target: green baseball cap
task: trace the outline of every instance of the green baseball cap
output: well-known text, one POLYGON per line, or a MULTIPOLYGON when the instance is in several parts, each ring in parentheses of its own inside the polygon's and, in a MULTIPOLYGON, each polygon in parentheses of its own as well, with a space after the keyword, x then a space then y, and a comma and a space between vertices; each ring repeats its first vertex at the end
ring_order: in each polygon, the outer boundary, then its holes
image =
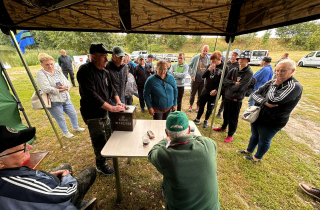
POLYGON ((125 54, 122 48, 118 46, 114 46, 116 47, 113 47, 112 54, 118 57, 123 56, 124 58, 125 54))
POLYGON ((168 117, 167 118, 166 123, 166 127, 169 131, 178 132, 185 130, 189 127, 189 120, 184 112, 179 111, 175 111, 175 112, 170 113, 168 117))

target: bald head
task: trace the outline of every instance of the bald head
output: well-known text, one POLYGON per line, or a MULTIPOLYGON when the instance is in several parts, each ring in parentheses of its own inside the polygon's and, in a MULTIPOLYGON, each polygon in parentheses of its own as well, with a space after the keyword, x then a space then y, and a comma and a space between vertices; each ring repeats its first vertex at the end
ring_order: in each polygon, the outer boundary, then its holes
POLYGON ((66 56, 66 51, 62 49, 61 51, 61 55, 66 56))
POLYGON ((208 45, 204 45, 201 52, 201 56, 204 57, 206 56, 209 51, 209 46, 208 45))

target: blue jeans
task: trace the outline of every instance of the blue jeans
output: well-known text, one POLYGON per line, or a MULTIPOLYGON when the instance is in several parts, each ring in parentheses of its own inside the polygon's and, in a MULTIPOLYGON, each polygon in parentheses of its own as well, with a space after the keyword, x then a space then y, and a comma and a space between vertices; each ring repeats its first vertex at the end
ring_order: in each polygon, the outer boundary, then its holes
POLYGON ((48 109, 50 113, 56 121, 59 127, 62 131, 65 134, 69 132, 65 121, 64 113, 65 113, 69 116, 73 129, 75 129, 79 128, 78 121, 78 119, 76 111, 71 101, 69 100, 66 102, 52 102, 51 104, 51 108, 48 109))
POLYGON ((258 159, 262 159, 262 158, 269 149, 271 144, 272 139, 278 131, 282 129, 282 127, 279 128, 260 126, 262 125, 258 125, 255 123, 251 123, 251 134, 252 132, 247 150, 248 152, 253 153, 258 144, 258 148, 256 153, 254 156, 258 159))
POLYGON ((248 106, 250 107, 255 105, 255 102, 252 96, 253 93, 251 93, 248 99, 248 106))

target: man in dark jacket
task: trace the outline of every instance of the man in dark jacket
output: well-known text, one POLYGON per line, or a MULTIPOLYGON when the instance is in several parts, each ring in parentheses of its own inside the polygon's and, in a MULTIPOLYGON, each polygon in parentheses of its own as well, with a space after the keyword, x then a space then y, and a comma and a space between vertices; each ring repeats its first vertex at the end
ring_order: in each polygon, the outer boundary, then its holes
POLYGON ((163 176, 163 193, 165 196, 167 210, 175 209, 192 210, 220 210, 217 174, 217 147, 215 141, 207 137, 190 135, 190 131, 189 120, 184 112, 176 111, 170 113, 166 121, 166 133, 168 137, 162 140, 151 149, 148 155, 149 160, 163 176))
MULTIPOLYGON (((234 49, 231 54, 230 60, 228 60, 227 64, 228 68, 228 72, 226 69, 225 73, 225 77, 227 75, 230 70, 236 67, 238 68, 239 66, 239 62, 238 64, 237 58, 240 54, 240 50, 238 49, 234 49)), ((223 112, 224 108, 223 109, 224 105, 225 92, 224 87, 222 87, 220 97, 222 97, 222 98, 221 102, 220 107, 217 114, 217 118, 221 118, 221 113, 223 112)))
POLYGON ((97 171, 106 175, 110 175, 114 173, 114 171, 107 163, 105 158, 101 156, 101 151, 110 137, 111 135, 111 127, 108 115, 108 111, 115 112, 125 111, 125 105, 121 103, 119 96, 113 93, 115 89, 112 85, 109 75, 105 68, 108 61, 107 57, 109 53, 113 53, 107 50, 103 44, 92 44, 90 48, 91 62, 81 65, 77 74, 77 78, 79 85, 79 92, 81 97, 80 102, 80 111, 84 121, 87 124, 96 158, 97 171), (111 98, 113 98, 117 105, 112 107, 111 103, 111 98))
POLYGON ((64 164, 48 172, 32 169, 23 165, 30 159, 30 155, 29 151, 33 148, 27 142, 34 137, 36 128, 29 128, 24 130, 18 131, 2 125, 0 127, 0 197, 2 210, 20 209, 27 210, 41 210, 45 209, 56 210, 76 210, 95 201, 95 198, 89 201, 81 202, 86 193, 94 182, 96 177, 96 170, 92 166, 85 169, 74 179, 71 166, 68 164, 64 164))
POLYGON ((72 65, 72 61, 70 56, 66 54, 66 51, 62 49, 61 51, 61 55, 58 58, 58 63, 61 68, 63 73, 68 80, 68 75, 69 73, 70 77, 72 83, 74 87, 78 87, 75 84, 74 78, 74 74, 72 65))
POLYGON ((143 55, 139 55, 138 57, 139 65, 138 65, 135 67, 134 76, 135 79, 138 87, 139 100, 141 109, 141 112, 144 113, 145 111, 145 103, 143 94, 144 86, 146 81, 150 75, 154 74, 154 70, 152 69, 150 65, 146 65, 145 62, 143 55))
POLYGON ((230 143, 237 128, 239 115, 242 104, 242 100, 244 99, 245 95, 253 75, 253 72, 248 64, 250 60, 250 51, 244 50, 237 59, 239 63, 239 68, 234 68, 230 70, 227 76, 224 80, 223 84, 225 88, 225 100, 223 116, 223 122, 222 126, 214 129, 214 130, 219 132, 226 131, 227 126, 229 125, 228 130, 228 135, 224 141, 227 143, 230 143))

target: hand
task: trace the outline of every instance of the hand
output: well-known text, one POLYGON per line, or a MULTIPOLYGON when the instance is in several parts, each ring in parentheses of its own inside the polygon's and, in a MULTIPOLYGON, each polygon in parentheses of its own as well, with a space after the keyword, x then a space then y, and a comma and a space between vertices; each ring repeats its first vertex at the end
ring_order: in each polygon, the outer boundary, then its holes
POLYGON ((217 94, 216 90, 212 90, 210 93, 211 96, 215 96, 217 94))
POLYGON ((153 108, 150 108, 149 110, 148 108, 149 114, 153 116, 155 112, 153 108))
POLYGON ((50 173, 58 177, 60 174, 62 178, 63 177, 69 174, 71 174, 71 172, 67 170, 57 170, 59 171, 51 172, 50 173))
POLYGON ((176 106, 173 106, 171 109, 172 112, 176 111, 176 106))
POLYGON ((271 104, 267 102, 265 102, 264 105, 270 108, 273 108, 279 106, 276 104, 271 104))
POLYGON ((169 143, 171 140, 169 136, 166 137, 166 138, 169 143))
POLYGON ((189 75, 191 76, 191 80, 193 80, 194 76, 195 75, 189 75))
POLYGON ((126 108, 126 105, 120 102, 115 105, 120 106, 122 106, 120 107, 126 108))
POLYGON ((235 85, 239 85, 241 83, 239 82, 235 82, 235 85))
POLYGON ((213 71, 215 68, 217 66, 213 63, 211 63, 208 70, 211 71, 213 71))
POLYGON ((112 108, 111 112, 118 112, 125 111, 125 108, 119 105, 115 105, 117 106, 112 106, 112 108))
POLYGON ((150 68, 150 71, 153 72, 153 68, 150 68))

